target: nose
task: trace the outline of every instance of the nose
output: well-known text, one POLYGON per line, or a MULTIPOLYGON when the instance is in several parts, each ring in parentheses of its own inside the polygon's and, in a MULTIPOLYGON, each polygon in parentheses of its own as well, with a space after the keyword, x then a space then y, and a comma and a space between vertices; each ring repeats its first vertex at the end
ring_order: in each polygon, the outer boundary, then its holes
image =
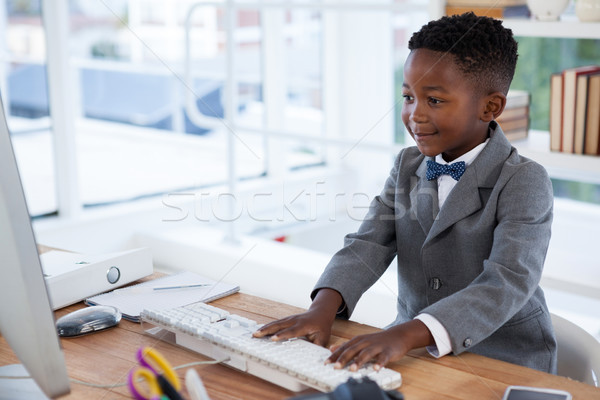
POLYGON ((409 120, 415 123, 423 123, 427 121, 427 116, 425 108, 421 101, 419 103, 416 99, 411 106, 409 112, 409 120))

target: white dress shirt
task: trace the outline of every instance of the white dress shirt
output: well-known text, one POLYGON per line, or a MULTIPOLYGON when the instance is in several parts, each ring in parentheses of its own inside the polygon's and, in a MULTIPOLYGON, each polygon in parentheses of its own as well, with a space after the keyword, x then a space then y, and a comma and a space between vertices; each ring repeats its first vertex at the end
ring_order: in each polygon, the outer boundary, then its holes
MULTIPOLYGON (((427 346, 427 350, 434 358, 439 358, 450 353, 452 350, 450 338, 448 333, 444 326, 434 317, 425 313, 421 313, 414 318, 423 322, 427 327, 431 333, 435 342, 435 346, 427 346)), ((449 175, 444 174, 437 177, 439 209, 441 209, 447 197, 456 184, 458 182, 449 175)), ((441 164, 451 164, 457 162, 464 161, 467 168, 477 156, 481 152, 488 142, 489 138, 487 140, 461 156, 449 163, 444 160, 441 154, 437 155, 435 161, 441 164)))

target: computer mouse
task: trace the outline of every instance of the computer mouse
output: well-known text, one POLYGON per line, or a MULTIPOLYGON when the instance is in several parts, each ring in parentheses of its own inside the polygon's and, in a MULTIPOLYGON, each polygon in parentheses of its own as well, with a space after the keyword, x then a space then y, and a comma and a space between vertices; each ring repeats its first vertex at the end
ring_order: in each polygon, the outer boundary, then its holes
POLYGON ((103 330, 117 325, 121 319, 121 313, 117 308, 110 306, 91 306, 70 313, 59 318, 56 322, 57 331, 59 336, 64 337, 78 336, 103 330))

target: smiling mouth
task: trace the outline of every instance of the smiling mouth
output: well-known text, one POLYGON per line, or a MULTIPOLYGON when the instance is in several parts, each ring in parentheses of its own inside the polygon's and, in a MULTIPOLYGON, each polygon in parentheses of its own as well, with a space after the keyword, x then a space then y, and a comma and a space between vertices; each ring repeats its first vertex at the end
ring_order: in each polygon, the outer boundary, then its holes
POLYGON ((436 132, 413 132, 414 135, 418 137, 430 136, 436 134, 436 132))

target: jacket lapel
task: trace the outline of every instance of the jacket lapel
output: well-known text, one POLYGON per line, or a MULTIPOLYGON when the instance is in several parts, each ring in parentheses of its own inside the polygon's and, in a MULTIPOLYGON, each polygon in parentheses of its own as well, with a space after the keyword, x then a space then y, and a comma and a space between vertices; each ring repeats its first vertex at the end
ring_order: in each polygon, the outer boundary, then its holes
POLYGON ((500 128, 497 124, 495 129, 491 131, 490 141, 474 161, 469 165, 461 178, 447 198, 437 217, 433 222, 426 238, 424 245, 454 224, 479 210, 483 206, 480 194, 480 190, 492 188, 497 180, 504 162, 510 154, 511 146, 500 128))
POLYGON ((415 178, 416 183, 410 192, 410 199, 412 207, 411 211, 414 219, 416 217, 426 236, 429 233, 435 219, 439 212, 439 207, 437 185, 435 180, 429 181, 425 178, 427 169, 426 162, 429 158, 425 157, 415 172, 416 176, 415 178))
POLYGON ((457 222, 479 210, 482 206, 479 194, 477 179, 475 171, 469 166, 457 184, 448 196, 438 216, 432 226, 425 243, 427 242, 457 222))

